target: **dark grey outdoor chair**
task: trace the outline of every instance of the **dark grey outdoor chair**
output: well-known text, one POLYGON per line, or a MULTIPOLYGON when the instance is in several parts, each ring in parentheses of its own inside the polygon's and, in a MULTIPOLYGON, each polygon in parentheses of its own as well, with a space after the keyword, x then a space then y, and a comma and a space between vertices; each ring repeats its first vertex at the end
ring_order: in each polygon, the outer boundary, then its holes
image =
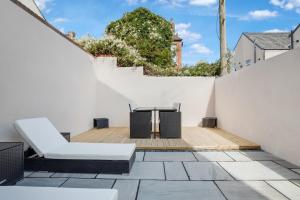
POLYGON ((160 137, 163 138, 181 138, 181 113, 180 111, 181 107, 181 103, 175 103, 174 106, 177 110, 177 112, 160 111, 159 113, 160 123, 160 137))
POLYGON ((132 112, 131 106, 129 105, 131 111, 130 114, 130 138, 150 138, 151 136, 152 125, 151 120, 152 115, 151 111, 137 112, 132 112))

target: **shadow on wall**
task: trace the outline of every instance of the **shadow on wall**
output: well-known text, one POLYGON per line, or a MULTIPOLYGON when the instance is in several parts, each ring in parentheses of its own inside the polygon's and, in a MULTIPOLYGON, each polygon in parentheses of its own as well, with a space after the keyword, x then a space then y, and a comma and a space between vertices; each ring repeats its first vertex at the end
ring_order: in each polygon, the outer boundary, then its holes
MULTIPOLYGON (((202 117, 207 117, 215 116, 214 107, 214 83, 205 83, 205 87, 204 92, 200 92, 196 97, 192 96, 195 95, 190 88, 185 89, 186 85, 180 85, 175 88, 173 87, 164 87, 154 91, 150 91, 147 89, 136 88, 132 85, 128 85, 125 89, 130 88, 127 96, 103 81, 98 81, 96 96, 96 117, 104 117, 109 118, 111 127, 129 127, 129 113, 128 102, 134 102, 141 106, 172 106, 174 102, 178 102, 182 103, 183 126, 197 126, 201 125, 202 117)), ((156 88, 149 85, 143 85, 147 88, 156 88)), ((168 85, 173 82, 167 82, 168 85)), ((150 82, 155 80, 149 80, 150 82)))
POLYGON ((99 97, 98 101, 102 100, 102 107, 98 107, 98 112, 102 112, 100 108, 104 109, 106 113, 110 112, 110 116, 118 119, 111 118, 116 126, 129 126, 125 123, 125 119, 120 118, 125 115, 122 111, 126 110, 126 118, 128 119, 127 112, 128 105, 125 105, 125 101, 134 102, 138 104, 138 106, 172 106, 174 102, 178 102, 182 103, 182 122, 183 126, 193 127, 198 126, 203 117, 207 115, 214 115, 214 99, 213 91, 215 78, 211 77, 160 77, 144 76, 142 72, 142 68, 126 68, 116 67, 116 58, 99 58, 95 59, 94 68, 99 82, 107 86, 100 85, 98 89, 99 97), (118 114, 116 110, 109 110, 104 106, 117 107, 120 111, 118 114), (105 100, 101 98, 101 92, 105 96, 105 100), (107 93, 100 91, 102 86, 107 93), (115 98, 121 98, 119 100, 115 98), (117 122, 123 122, 118 124, 117 122))
POLYGON ((110 126, 114 127, 128 127, 129 125, 129 105, 128 107, 129 102, 133 102, 133 100, 127 98, 113 89, 107 85, 101 82, 98 82, 97 86, 96 99, 97 99, 96 104, 96 117, 102 117, 109 118, 109 120, 110 126))
POLYGON ((23 141, 16 131, 15 128, 14 128, 12 123, 7 124, 1 123, 0 126, 0 133, 6 133, 4 134, 0 134, 0 141, 6 141, 23 142, 23 141))
MULTIPOLYGON (((207 103, 205 115, 204 117, 216 117, 215 110, 215 84, 213 84, 212 87, 207 103)), ((201 127, 202 127, 202 119, 199 124, 197 125, 201 127)))

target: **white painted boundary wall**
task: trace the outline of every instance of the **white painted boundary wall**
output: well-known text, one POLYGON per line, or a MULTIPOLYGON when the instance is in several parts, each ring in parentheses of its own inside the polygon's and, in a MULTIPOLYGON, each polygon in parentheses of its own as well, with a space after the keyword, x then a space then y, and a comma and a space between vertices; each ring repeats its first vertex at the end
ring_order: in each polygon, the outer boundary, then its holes
POLYGON ((12 123, 17 119, 46 116, 52 121, 59 131, 70 131, 75 134, 88 130, 92 127, 92 120, 95 115, 96 92, 97 80, 93 69, 92 64, 94 58, 64 38, 20 8, 13 3, 7 0, 0 0, 0 23, 1 27, 0 36, 0 141, 13 141, 21 139, 16 133, 12 123))
POLYGON ((214 116, 214 82, 215 78, 195 77, 159 77, 143 76, 143 68, 123 68, 117 67, 115 58, 103 57, 98 57, 94 65, 99 83, 98 87, 97 112, 99 116, 105 116, 109 118, 111 126, 123 126, 128 127, 129 123, 129 110, 128 103, 135 103, 139 106, 172 106, 174 102, 182 102, 182 120, 183 126, 198 126, 204 116, 214 116))
POLYGON ((300 56, 300 49, 296 49, 270 59, 234 73, 216 80, 215 88, 216 102, 215 101, 216 114, 218 118, 219 127, 233 133, 253 141, 261 145, 263 149, 300 166, 300 66, 299 60, 300 56))
POLYGON ((92 129, 92 118, 97 117, 109 117, 111 126, 129 126, 129 112, 128 103, 134 102, 141 106, 170 106, 175 102, 182 102, 183 126, 197 126, 203 117, 214 115, 214 78, 188 77, 167 77, 161 78, 144 76, 141 68, 116 68, 116 58, 99 58, 95 62, 95 58, 83 51, 9 0, 0 1, 0 23, 1 27, 0 42, 0 141, 12 141, 21 140, 13 126, 14 121, 21 118, 48 117, 60 131, 70 131, 73 135, 92 129))

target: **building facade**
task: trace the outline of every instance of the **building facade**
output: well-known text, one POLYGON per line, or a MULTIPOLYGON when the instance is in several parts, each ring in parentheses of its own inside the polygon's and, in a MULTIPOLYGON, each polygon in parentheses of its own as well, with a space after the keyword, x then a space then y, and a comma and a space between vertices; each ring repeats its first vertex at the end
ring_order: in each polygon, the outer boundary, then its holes
POLYGON ((286 52, 292 49, 300 47, 300 25, 298 25, 293 31, 289 32, 267 33, 251 33, 247 32, 242 34, 235 48, 234 52, 233 61, 233 65, 232 67, 234 71, 239 70, 243 68, 251 65, 271 58, 286 52))
POLYGON ((289 33, 243 33, 240 38, 235 48, 233 59, 233 66, 234 70, 239 70, 245 67, 249 66, 253 64, 273 57, 281 54, 289 50, 290 50, 291 41, 289 37, 289 33))
POLYGON ((292 41, 292 48, 299 48, 300 46, 300 24, 292 31, 290 36, 292 41))

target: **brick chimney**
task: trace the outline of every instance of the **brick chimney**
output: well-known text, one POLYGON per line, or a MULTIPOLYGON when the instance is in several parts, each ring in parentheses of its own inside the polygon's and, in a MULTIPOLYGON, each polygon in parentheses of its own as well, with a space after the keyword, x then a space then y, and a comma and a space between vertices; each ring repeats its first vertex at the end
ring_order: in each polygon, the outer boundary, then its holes
POLYGON ((182 52, 183 42, 182 38, 179 37, 178 33, 176 33, 175 24, 173 19, 170 20, 170 21, 173 34, 173 45, 172 45, 175 51, 176 56, 175 59, 176 64, 176 68, 179 69, 182 67, 182 52))
POLYGON ((173 44, 175 49, 176 57, 176 66, 179 70, 182 66, 182 51, 183 43, 182 39, 177 35, 179 34, 175 34, 173 37, 173 44))

